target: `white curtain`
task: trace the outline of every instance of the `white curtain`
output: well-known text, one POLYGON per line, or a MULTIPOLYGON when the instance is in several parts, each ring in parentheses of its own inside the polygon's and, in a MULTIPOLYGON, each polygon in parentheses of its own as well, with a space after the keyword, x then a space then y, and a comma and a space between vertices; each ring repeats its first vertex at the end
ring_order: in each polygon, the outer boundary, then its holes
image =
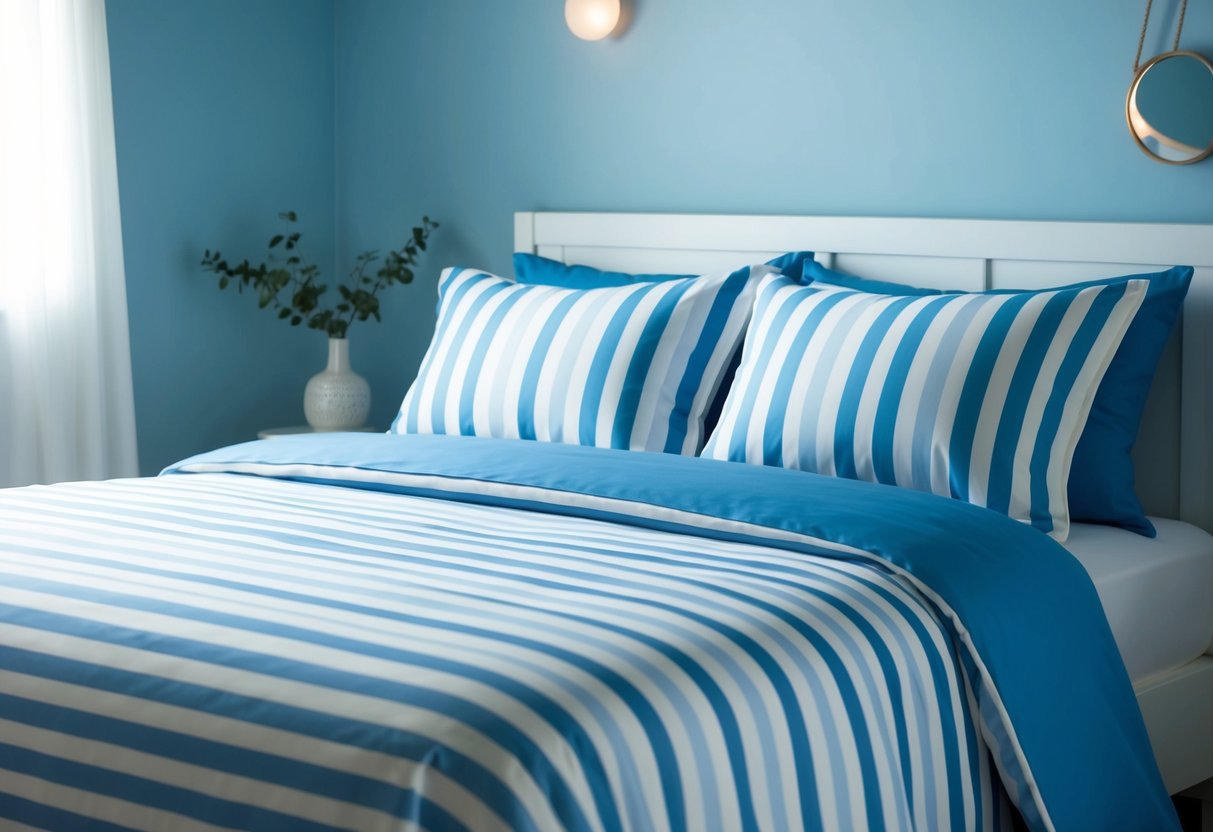
POLYGON ((104 0, 0 0, 0 486, 136 475, 137 469, 133 400, 104 0))

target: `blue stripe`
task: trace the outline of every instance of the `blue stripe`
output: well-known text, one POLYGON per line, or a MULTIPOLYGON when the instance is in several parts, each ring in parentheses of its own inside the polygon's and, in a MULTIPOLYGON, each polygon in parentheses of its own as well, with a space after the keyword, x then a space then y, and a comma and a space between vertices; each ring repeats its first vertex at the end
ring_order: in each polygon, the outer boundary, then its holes
POLYGON ((230 801, 148 779, 41 753, 0 741, 0 770, 9 770, 72 788, 94 792, 217 825, 272 830, 297 830, 301 832, 339 832, 339 828, 300 817, 246 804, 230 801))
MULTIPOLYGON (((149 639, 148 634, 115 625, 100 626, 90 621, 34 610, 25 610, 19 620, 25 626, 119 644, 134 644, 147 651, 241 669, 399 703, 408 702, 420 708, 449 715, 478 728, 521 761, 548 792, 553 809, 569 830, 585 830, 590 828, 583 811, 557 769, 538 746, 499 715, 478 704, 458 696, 399 681, 392 681, 261 653, 158 634, 149 639)), ((312 643, 347 646, 371 655, 413 657, 404 652, 368 645, 348 644, 348 640, 270 623, 131 596, 29 578, 14 579, 11 584, 66 597, 79 598, 119 608, 135 609, 299 639, 309 635, 312 643)))
MULTIPOLYGON (((872 323, 855 356, 842 393, 835 423, 834 466, 837 476, 850 477, 857 476, 855 456, 855 423, 864 389, 877 353, 884 342, 890 328, 914 299, 907 298, 890 301, 872 323)), ((853 323, 853 316, 850 321, 840 322, 838 332, 845 336, 853 323)), ((821 363, 832 369, 833 361, 826 360, 821 363)), ((858 313, 864 309, 861 304, 854 309, 858 313)))
POLYGON ((897 415, 910 370, 926 332, 935 318, 953 298, 944 297, 917 304, 921 307, 914 315, 898 344, 891 362, 880 394, 873 426, 872 441, 872 453, 875 479, 879 482, 898 485, 894 464, 894 438, 897 422, 897 415))
POLYGON ((938 348, 924 382, 918 409, 915 414, 911 444, 912 474, 909 486, 924 491, 930 491, 932 483, 931 469, 936 426, 942 414, 941 407, 945 385, 953 365, 953 359, 973 320, 984 305, 979 301, 967 301, 949 324, 940 340, 938 348))
MULTIPOLYGON (((799 365, 790 363, 781 369, 773 398, 775 402, 786 401, 798 375, 808 372, 809 376, 806 396, 809 401, 820 400, 838 354, 849 330, 863 310, 862 305, 854 305, 838 314, 833 307, 848 299, 846 293, 832 293, 819 301, 815 303, 801 330, 797 332, 791 350, 799 365), (823 322, 836 319, 839 325, 830 330, 821 347, 821 359, 810 368, 804 366, 804 353, 812 338, 821 331, 820 327, 823 322)), ((769 410, 763 429, 764 443, 764 459, 769 459, 771 464, 783 464, 783 408, 774 407, 769 410)), ((817 436, 819 411, 810 408, 803 414, 799 428, 804 437, 817 436)), ((820 469, 814 464, 804 469, 816 472, 820 469)))
MULTIPOLYGON (((440 313, 444 302, 448 300, 447 292, 449 287, 465 270, 460 268, 455 268, 450 270, 445 281, 440 279, 438 308, 440 313)), ((458 305, 475 284, 474 280, 463 280, 449 295, 448 306, 453 308, 458 305)), ((419 409, 419 397, 414 396, 407 409, 407 418, 406 425, 409 430, 414 432, 418 429, 419 409)), ((447 338, 452 317, 439 314, 436 324, 436 337, 447 338)), ((434 360, 434 355, 428 352, 424 357, 419 372, 419 376, 428 372, 434 360)), ((391 430, 397 431, 400 420, 406 409, 402 407, 401 411, 393 422, 391 430)))
MULTIPOLYGON (((775 312, 771 325, 771 334, 762 344, 756 357, 751 361, 748 354, 744 355, 739 375, 748 372, 754 375, 755 383, 745 388, 739 388, 735 382, 734 391, 744 390, 737 406, 740 417, 731 437, 726 437, 729 441, 727 459, 743 462, 746 458, 746 422, 754 414, 761 378, 769 371, 778 339, 775 334, 785 327, 797 304, 785 301, 775 312)), ((825 317, 841 299, 840 295, 824 297, 818 307, 812 310, 804 326, 807 331, 825 317)), ((760 292, 761 311, 766 312, 776 299, 784 300, 778 292, 778 284, 771 282, 760 292)), ((789 363, 798 362, 806 339, 801 344, 798 333, 797 344, 793 346, 793 355, 789 363)), ((760 315, 760 306, 756 302, 755 311, 755 321, 760 315)), ((722 423, 726 420, 722 415, 722 423)))
MULTIPOLYGON (((456 332, 448 336, 451 343, 451 348, 441 366, 434 366, 432 372, 438 373, 431 406, 431 419, 433 432, 441 433, 446 431, 445 413, 448 401, 448 390, 459 382, 454 377, 454 369, 458 361, 460 348, 470 337, 472 327, 479 314, 492 298, 506 289, 507 285, 503 283, 493 283, 473 300, 468 308, 465 316, 456 332)), ((489 279, 486 275, 473 275, 465 285, 482 282, 489 279)), ((419 399, 421 390, 418 384, 413 389, 419 399)), ((457 432, 457 426, 451 426, 451 432, 457 432)))
MULTIPOLYGON (((632 448, 632 435, 640 399, 658 347, 668 327, 675 308, 692 284, 690 281, 681 281, 660 300, 646 322, 637 343, 637 350, 633 354, 619 392, 609 447, 624 449, 632 448)), ((671 412, 670 419, 680 421, 684 426, 690 417, 690 412, 679 414, 676 408, 671 412)), ((702 380, 705 366, 694 376, 702 380)), ((683 373, 684 382, 690 373, 683 373)))
POLYGON ((535 440, 535 415, 538 409, 536 394, 540 377, 549 355, 553 340, 579 299, 576 294, 569 294, 555 308, 539 334, 523 375, 517 413, 519 438, 535 440))
POLYGON ((78 814, 56 806, 52 806, 18 797, 0 790, 0 817, 38 829, 55 830, 59 832, 138 832, 129 827, 78 814))
MULTIPOLYGON (((1058 327, 1074 300, 1072 295, 1058 293, 1048 298, 1021 350, 1021 358, 1014 369, 996 431, 986 491, 986 506, 1002 513, 1009 513, 1014 475, 1014 462, 1032 392, 1039 376, 1039 367, 1043 364, 1058 327)), ((1064 389, 1067 396, 1073 384, 1067 384, 1064 389)), ((1042 479, 1042 485, 1047 484, 1047 479, 1042 479)), ((1048 501, 1045 487, 1046 509, 1048 501)))
POLYGON ((1113 308, 1125 294, 1127 283, 1109 285, 1099 293, 1071 342, 1058 374, 1058 380, 1046 404, 1030 461, 1031 493, 1031 515, 1033 523, 1039 527, 1052 526, 1048 491, 1042 487, 1047 481, 1044 475, 1049 463, 1050 443, 1047 438, 1055 436, 1067 401, 1065 392, 1069 390, 1089 358, 1091 350, 1104 329, 1113 308))
POLYGON ((187 734, 0 693, 0 718, 179 761, 184 763, 278 784, 284 787, 321 795, 335 800, 354 803, 400 817, 404 787, 342 771, 251 749, 213 741, 187 734))
POLYGON ((724 331, 742 292, 751 278, 751 269, 747 268, 731 274, 714 299, 701 334, 692 351, 674 397, 674 406, 668 421, 664 453, 695 453, 703 440, 703 415, 693 413, 694 398, 703 387, 697 380, 709 377, 709 360, 719 345, 719 334, 724 331), (687 437, 694 426, 695 447, 687 447, 687 437))
POLYGON ((350 746, 392 755, 416 762, 430 761, 454 780, 468 788, 512 826, 522 830, 538 829, 524 807, 501 781, 477 761, 436 740, 405 730, 294 706, 287 703, 257 699, 228 691, 163 677, 0 645, 0 663, 13 672, 176 706, 350 746))
POLYGON ((993 370, 1011 326, 1017 316, 1033 295, 1025 294, 1009 297, 993 316, 981 337, 971 360, 956 410, 948 449, 950 496, 963 500, 969 500, 969 484, 973 447, 979 418, 993 370))
POLYGON ((459 394, 459 424, 454 431, 465 435, 475 435, 474 416, 474 406, 477 395, 488 397, 489 390, 482 388, 481 372, 489 350, 494 341, 493 337, 510 311, 522 298, 523 293, 513 292, 508 294, 493 312, 480 334, 461 384, 459 394))
MULTIPOLYGON (((598 440, 597 425, 600 410, 604 406, 615 410, 614 417, 622 402, 614 400, 604 405, 604 394, 608 379, 608 371, 618 352, 619 343, 637 308, 644 298, 663 284, 640 284, 639 288, 630 292, 614 313, 596 345, 582 343, 581 349, 594 349, 594 355, 585 380, 585 388, 581 393, 581 403, 579 415, 579 444, 592 446, 604 444, 598 440)), ((605 438, 606 446, 613 447, 611 438, 605 438)))

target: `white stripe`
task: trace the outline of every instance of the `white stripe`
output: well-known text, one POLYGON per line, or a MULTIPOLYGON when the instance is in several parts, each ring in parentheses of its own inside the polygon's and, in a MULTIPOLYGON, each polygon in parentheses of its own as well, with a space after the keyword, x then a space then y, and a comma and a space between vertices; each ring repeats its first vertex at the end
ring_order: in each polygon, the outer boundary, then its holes
MULTIPOLYGON (((903 393, 898 405, 893 443, 895 479, 898 485, 913 487, 913 439, 917 418, 929 372, 938 356, 942 339, 958 315, 970 305, 981 302, 981 295, 960 296, 956 301, 944 304, 931 322, 912 361, 903 393)), ((939 419, 937 410, 934 415, 935 420, 939 419)))
MULTIPOLYGON (((851 374, 855 359, 864 337, 879 315, 899 299, 890 298, 884 302, 870 304, 857 321, 834 364, 820 371, 828 374, 828 382, 822 397, 823 405, 815 436, 804 437, 802 441, 817 448, 818 471, 831 475, 837 474, 834 459, 834 438, 837 427, 838 405, 851 374)), ((895 317, 876 350, 870 370, 865 373, 868 379, 862 389, 853 427, 854 438, 853 451, 858 478, 875 480, 872 455, 872 437, 882 386, 873 382, 887 376, 895 351, 906 329, 921 306, 921 302, 912 302, 910 308, 904 310, 895 317)), ((865 298, 857 293, 852 300, 860 303, 865 298)), ((828 335, 829 328, 823 327, 828 335)))
POLYGON ((551 403, 558 399, 555 391, 564 387, 568 368, 574 360, 576 351, 584 348, 583 338, 587 319, 595 312, 595 304, 579 302, 573 304, 562 320, 548 350, 551 360, 545 360, 542 364, 534 396, 534 412, 535 438, 541 441, 563 442, 566 435, 562 419, 553 420, 551 403))
MULTIPOLYGON (((198 737, 222 737, 222 742, 232 746, 283 757, 325 762, 325 766, 400 788, 403 784, 384 777, 399 766, 398 758, 369 749, 360 749, 352 755, 349 747, 331 741, 148 699, 122 695, 99 689, 10 672, 4 675, 5 692, 65 708, 110 714, 132 723, 156 729, 168 729, 198 737)), ((477 796, 443 774, 430 768, 423 793, 443 795, 437 801, 471 828, 504 831, 509 828, 477 796)), ((75 738, 65 738, 63 745, 69 748, 75 744, 75 738)), ((6 775, 0 772, 0 785, 6 775)), ((217 796, 228 797, 216 789, 217 796)))
MULTIPOLYGON (((452 355, 448 360, 449 369, 449 379, 443 403, 444 421, 443 433, 454 434, 465 433, 460 416, 465 383, 472 360, 482 345, 490 346, 485 355, 494 352, 491 348, 495 331, 489 329, 489 322, 497 311, 512 297, 508 287, 489 298, 471 320, 467 338, 453 350, 452 355)), ((440 377, 445 365, 440 365, 436 368, 440 377)))
MULTIPOLYGON (((1031 491, 1030 465, 1045 408, 1056 386, 1058 373, 1063 360, 1070 351, 1075 334, 1090 310, 1097 296, 1091 292, 1075 298, 1066 309, 1055 336, 1049 345, 1039 373, 1034 381, 1016 440, 1012 465, 1009 513, 1015 517, 1029 516, 1031 509, 1032 496, 1031 491)), ((1060 514, 1051 511, 1054 528, 1069 521, 1063 504, 1060 514)), ((1056 454, 1055 443, 1050 443, 1049 454, 1051 460, 1056 454)), ((1074 395, 1075 388, 1070 387, 1067 398, 1074 395)))
POLYGON ((969 501, 979 505, 986 505, 988 501, 991 463, 996 435, 1005 409, 1010 386, 1020 362, 1026 342, 1050 298, 1051 293, 1038 293, 1030 296, 1017 313, 1013 324, 1007 330, 987 385, 975 428, 969 468, 969 501))
POLYGON ((93 792, 66 786, 11 770, 0 770, 0 791, 56 809, 75 813, 85 817, 147 832, 163 832, 168 829, 177 832, 230 832, 231 827, 207 824, 179 814, 93 792))
MULTIPOLYGON (((510 376, 521 376, 546 316, 543 311, 549 311, 558 301, 558 292, 536 287, 529 291, 520 292, 517 301, 492 332, 485 331, 481 337, 490 340, 477 380, 473 402, 473 434, 488 436, 495 435, 518 438, 516 409, 511 418, 502 418, 502 431, 494 432, 490 426, 493 415, 504 416, 503 407, 510 376)), ((461 385, 466 382, 466 375, 460 377, 461 385)))
MULTIPOLYGON (((616 349, 610 360, 602 385, 602 396, 596 418, 594 445, 601 447, 612 447, 612 432, 621 402, 622 386, 633 358, 638 353, 640 337, 658 304, 677 287, 676 282, 668 281, 652 285, 629 315, 618 340, 616 349)), ((596 385, 598 380, 588 380, 596 385)), ((693 288, 687 292, 694 292, 693 288)))
MULTIPOLYGON (((1109 318, 1109 323, 1100 332, 1075 385, 1075 389, 1085 391, 1085 396, 1071 395, 1067 400, 1061 424, 1075 426, 1070 432, 1064 435, 1066 440, 1051 459, 1047 476, 1054 482, 1068 483, 1073 454, 1088 416, 1100 383, 1115 355, 1117 349, 1145 298, 1149 285, 1147 280, 1135 280, 1130 282, 1109 318)), ((1064 541, 1069 533, 1068 513, 1053 507, 1053 515, 1064 519, 1057 533, 1058 539, 1064 541)), ((1051 491, 1050 496, 1060 502, 1064 500, 1064 489, 1060 494, 1051 491)))
MULTIPOLYGON (((952 461, 950 455, 950 442, 957 414, 957 408, 969 370, 969 363, 962 361, 954 361, 941 394, 941 404, 932 434, 931 477, 931 492, 951 496, 952 461)), ((956 354, 973 355, 995 315, 1013 297, 1009 295, 980 296, 979 301, 981 305, 967 326, 956 350, 956 354)))
POLYGON ((229 772, 221 772, 147 753, 123 746, 60 733, 0 718, 0 735, 8 742, 37 752, 112 771, 217 798, 330 825, 352 825, 359 829, 390 830, 399 823, 390 815, 349 803, 335 801, 324 797, 262 780, 251 779, 229 772))
MULTIPOLYGON (((425 354, 422 364, 422 370, 407 394, 401 410, 406 415, 411 405, 411 397, 417 398, 418 414, 418 431, 433 432, 432 411, 440 369, 445 366, 451 352, 459 346, 456 339, 452 337, 437 344, 425 354)), ((452 277, 453 269, 446 269, 441 280, 448 287, 442 297, 439 321, 444 320, 444 313, 451 316, 448 328, 452 334, 457 332, 475 305, 476 299, 488 291, 492 285, 490 281, 479 279, 480 272, 465 270, 456 277, 452 277), (453 306, 453 297, 458 285, 471 280, 480 280, 468 292, 457 306, 453 306)), ((397 432, 402 433, 408 432, 403 420, 397 426, 397 432)))
POLYGON ((558 292, 551 292, 533 314, 533 320, 513 355, 504 390, 504 397, 500 407, 504 438, 520 438, 518 411, 525 374, 539 338, 562 299, 558 292))

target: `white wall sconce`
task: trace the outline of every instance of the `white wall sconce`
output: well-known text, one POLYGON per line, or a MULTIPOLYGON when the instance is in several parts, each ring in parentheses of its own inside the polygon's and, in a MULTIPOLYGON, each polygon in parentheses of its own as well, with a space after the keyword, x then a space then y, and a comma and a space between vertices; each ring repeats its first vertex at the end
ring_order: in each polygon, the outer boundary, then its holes
POLYGON ((574 35, 584 40, 595 41, 606 37, 622 27, 620 23, 621 15, 621 0, 565 0, 565 17, 567 25, 574 35))

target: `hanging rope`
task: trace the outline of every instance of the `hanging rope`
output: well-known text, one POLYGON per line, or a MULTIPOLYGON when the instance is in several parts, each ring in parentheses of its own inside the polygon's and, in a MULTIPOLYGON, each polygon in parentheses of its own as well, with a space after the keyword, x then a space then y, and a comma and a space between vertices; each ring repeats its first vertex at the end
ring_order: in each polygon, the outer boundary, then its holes
POLYGON ((1152 0, 1147 0, 1146 8, 1140 33, 1133 69, 1135 76, 1138 71, 1145 38, 1152 5, 1152 0))
MULTIPOLYGON (((1147 0, 1146 8, 1140 33, 1133 68, 1134 75, 1138 72, 1152 6, 1152 0, 1147 0)), ((1178 51, 1182 31, 1186 14, 1187 0, 1182 0, 1175 37, 1171 51, 1178 51)))
POLYGON ((1179 47, 1180 37, 1184 23, 1186 12, 1187 0, 1182 0, 1178 24, 1172 49, 1172 51, 1178 51, 1179 47))

